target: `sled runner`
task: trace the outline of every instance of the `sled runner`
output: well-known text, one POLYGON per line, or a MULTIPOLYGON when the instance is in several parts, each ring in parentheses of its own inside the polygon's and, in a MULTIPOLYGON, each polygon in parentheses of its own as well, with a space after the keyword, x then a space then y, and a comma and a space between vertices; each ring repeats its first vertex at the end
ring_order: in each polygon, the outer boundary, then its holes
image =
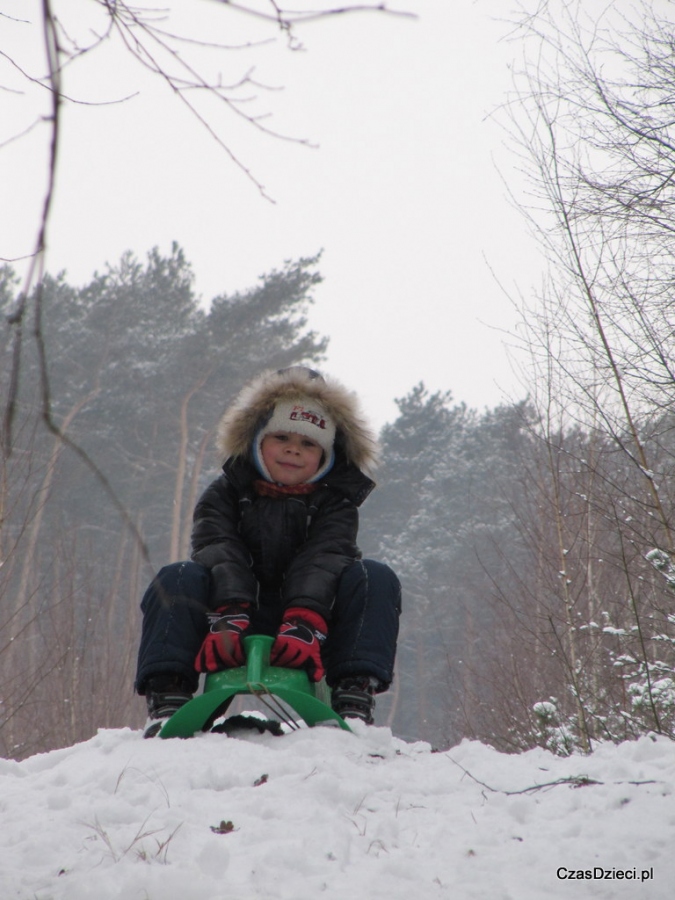
POLYGON ((327 695, 326 685, 311 683, 305 671, 269 665, 270 651, 274 638, 263 635, 253 635, 243 639, 246 661, 245 666, 208 674, 205 680, 204 693, 195 697, 175 712, 158 733, 160 738, 189 737, 200 731, 209 731, 217 718, 224 716, 234 697, 239 694, 254 695, 275 719, 294 730, 299 727, 293 716, 293 711, 310 727, 320 724, 332 724, 349 731, 349 726, 321 697, 322 693, 327 695))

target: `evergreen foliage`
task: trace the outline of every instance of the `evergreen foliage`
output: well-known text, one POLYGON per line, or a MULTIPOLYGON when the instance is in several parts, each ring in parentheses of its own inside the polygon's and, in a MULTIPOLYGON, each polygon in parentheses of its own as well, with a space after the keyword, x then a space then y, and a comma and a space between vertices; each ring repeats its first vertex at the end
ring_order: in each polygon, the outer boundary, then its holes
POLYGON ((450 394, 431 394, 420 384, 399 403, 400 417, 383 431, 384 466, 382 483, 370 503, 368 536, 377 554, 391 563, 400 574, 404 587, 404 613, 398 665, 401 681, 395 718, 400 732, 410 736, 422 734, 438 744, 461 738, 463 700, 469 674, 491 650, 494 633, 500 627, 493 604, 494 582, 503 586, 510 581, 510 568, 528 555, 516 526, 519 466, 528 437, 522 425, 528 412, 523 404, 480 413, 453 404, 450 394))

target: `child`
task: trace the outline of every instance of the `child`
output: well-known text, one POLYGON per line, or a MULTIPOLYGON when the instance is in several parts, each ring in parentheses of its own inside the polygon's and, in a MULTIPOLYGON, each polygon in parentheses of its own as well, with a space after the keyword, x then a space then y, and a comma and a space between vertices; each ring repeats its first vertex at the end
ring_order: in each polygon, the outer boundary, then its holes
POLYGON ((354 396, 338 383, 300 366, 262 374, 243 389, 220 423, 217 443, 225 458, 223 473, 205 491, 194 511, 191 561, 168 565, 160 571, 142 599, 143 625, 135 690, 146 697, 149 715, 145 737, 157 735, 165 720, 193 696, 200 673, 244 664, 242 639, 247 633, 274 635, 270 664, 306 670, 310 679, 318 682, 325 674, 332 691, 332 708, 341 715, 373 723, 374 695, 387 689, 392 679, 401 601, 400 585, 394 572, 384 564, 362 559, 357 544, 358 508, 376 485, 362 470, 374 465, 377 449, 374 436, 360 417, 354 396))

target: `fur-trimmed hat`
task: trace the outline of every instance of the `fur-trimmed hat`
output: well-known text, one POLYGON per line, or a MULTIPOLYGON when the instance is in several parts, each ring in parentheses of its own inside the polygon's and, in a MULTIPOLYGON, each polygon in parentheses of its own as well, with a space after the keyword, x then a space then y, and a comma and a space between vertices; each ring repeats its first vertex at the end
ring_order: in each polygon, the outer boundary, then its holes
POLYGON ((378 447, 376 437, 363 416, 356 396, 336 380, 324 376, 312 369, 300 365, 277 371, 266 371, 247 384, 221 419, 218 430, 217 445, 224 458, 254 456, 264 434, 277 430, 294 431, 311 436, 325 450, 326 458, 318 477, 327 472, 332 449, 343 454, 347 461, 368 474, 377 465, 378 447), (322 420, 326 427, 321 427, 322 420))

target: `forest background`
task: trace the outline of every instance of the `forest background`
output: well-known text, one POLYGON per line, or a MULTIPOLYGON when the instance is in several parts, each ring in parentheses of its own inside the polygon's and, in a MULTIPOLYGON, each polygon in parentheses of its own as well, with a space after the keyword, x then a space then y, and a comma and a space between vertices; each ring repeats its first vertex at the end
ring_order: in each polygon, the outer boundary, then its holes
MULTIPOLYGON (((480 412, 416 384, 398 403, 398 417, 382 429, 383 463, 378 489, 362 510, 362 551, 391 563, 403 579, 405 606, 395 685, 378 706, 378 721, 400 735, 444 746, 468 735, 514 752, 539 743, 561 753, 591 749, 596 740, 618 741, 651 731, 672 736, 675 719, 673 571, 673 312, 674 29, 671 3, 641 3, 610 23, 584 17, 577 3, 550 3, 514 24, 527 51, 505 111, 507 132, 530 185, 521 205, 548 259, 548 277, 521 305, 521 325, 513 338, 529 391, 525 399, 480 412)), ((155 250, 142 262, 129 253, 81 288, 45 274, 24 290, 8 265, 1 270, 3 406, 0 568, 0 753, 17 758, 84 739, 98 728, 142 724, 142 702, 132 694, 141 593, 158 566, 188 554, 191 510, 199 493, 217 473, 212 430, 243 380, 262 369, 305 361, 321 366, 327 340, 307 328, 312 292, 321 279, 321 257, 300 258, 264 275, 250 290, 197 303, 190 264, 176 245, 168 255, 155 250)))

